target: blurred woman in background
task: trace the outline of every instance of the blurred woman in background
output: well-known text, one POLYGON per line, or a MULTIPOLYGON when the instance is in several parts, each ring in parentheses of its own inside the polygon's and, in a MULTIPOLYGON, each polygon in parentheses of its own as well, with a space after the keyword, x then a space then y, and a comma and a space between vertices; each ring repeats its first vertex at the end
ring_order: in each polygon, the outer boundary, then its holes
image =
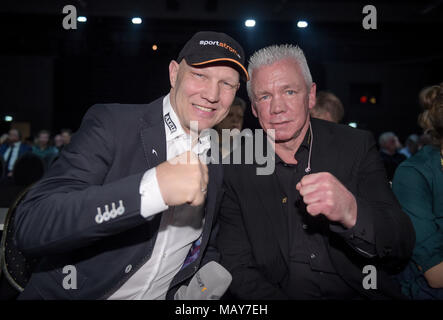
POLYGON ((403 293, 414 299, 443 299, 443 84, 424 88, 420 94, 420 100, 423 110, 419 117, 419 124, 432 139, 432 144, 426 145, 417 153, 407 160, 401 163, 396 172, 393 181, 393 189, 404 211, 411 217, 416 233, 416 243, 411 261, 400 277, 403 293))

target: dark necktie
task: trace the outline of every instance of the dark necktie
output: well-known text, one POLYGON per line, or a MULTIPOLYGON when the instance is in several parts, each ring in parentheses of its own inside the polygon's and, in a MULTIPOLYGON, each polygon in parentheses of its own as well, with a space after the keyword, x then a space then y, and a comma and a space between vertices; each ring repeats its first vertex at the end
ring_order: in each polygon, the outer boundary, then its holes
POLYGON ((9 164, 11 160, 13 152, 14 152, 15 144, 14 144, 10 146, 10 152, 6 160, 5 166, 6 172, 7 172, 11 171, 9 169, 9 164))

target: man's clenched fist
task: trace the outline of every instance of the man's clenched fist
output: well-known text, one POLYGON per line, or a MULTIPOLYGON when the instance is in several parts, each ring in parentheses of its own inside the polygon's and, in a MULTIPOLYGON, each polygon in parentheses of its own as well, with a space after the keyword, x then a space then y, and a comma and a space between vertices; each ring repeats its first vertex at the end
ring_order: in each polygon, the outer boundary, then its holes
POLYGON ((156 167, 156 174, 162 196, 166 205, 171 206, 175 206, 187 203, 193 206, 197 206, 203 204, 205 199, 208 181, 208 169, 206 165, 200 161, 197 155, 191 151, 187 151, 168 161, 162 163, 156 167))
POLYGON ((307 206, 307 211, 311 216, 315 216, 319 214, 323 214, 331 221, 339 222, 348 229, 352 227, 356 224, 357 214, 357 203, 355 198, 351 192, 336 178, 331 174, 327 172, 320 172, 303 177, 296 187, 302 197, 304 202, 307 206))

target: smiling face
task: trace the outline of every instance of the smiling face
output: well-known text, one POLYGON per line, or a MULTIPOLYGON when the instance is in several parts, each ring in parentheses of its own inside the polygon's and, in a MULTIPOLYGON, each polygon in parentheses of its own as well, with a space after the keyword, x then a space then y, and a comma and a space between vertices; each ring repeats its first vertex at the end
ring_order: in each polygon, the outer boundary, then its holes
POLYGON ((269 65, 265 65, 253 70, 251 77, 251 89, 253 94, 252 109, 253 114, 257 117, 262 128, 266 131, 273 128, 275 131, 275 143, 285 143, 293 141, 299 137, 301 133, 306 131, 309 124, 308 117, 309 110, 315 105, 315 98, 316 86, 314 84, 308 89, 300 68, 295 59, 287 58, 269 65))
POLYGON ((171 105, 176 113, 184 130, 189 134, 191 121, 198 121, 198 127, 199 131, 212 127, 220 122, 225 118, 234 99, 236 92, 239 87, 239 73, 231 67, 224 65, 211 65, 203 67, 192 67, 183 59, 180 64, 174 61, 170 62, 169 69, 171 87, 170 96, 171 105))

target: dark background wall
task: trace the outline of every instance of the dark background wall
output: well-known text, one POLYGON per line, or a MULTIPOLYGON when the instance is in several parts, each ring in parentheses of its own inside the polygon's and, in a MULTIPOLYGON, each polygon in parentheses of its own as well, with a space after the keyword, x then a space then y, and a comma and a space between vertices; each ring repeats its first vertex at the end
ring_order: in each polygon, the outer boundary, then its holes
MULTIPOLYGON (((419 1, 403 2, 374 1, 378 15, 378 30, 364 30, 361 23, 364 16, 361 11, 366 3, 359 1, 294 1, 244 1, 199 1, 154 1, 143 4, 139 1, 57 1, 41 1, 38 6, 32 1, 7 2, 0 10, 0 34, 3 44, 0 49, 0 133, 7 131, 10 124, 3 121, 4 115, 13 115, 15 121, 30 122, 32 133, 44 128, 55 132, 66 127, 76 130, 86 110, 95 103, 113 102, 128 103, 146 103, 168 92, 168 63, 178 55, 181 46, 198 30, 212 30, 226 32, 242 43, 247 55, 266 45, 281 43, 299 44, 306 54, 314 80, 320 90, 329 90, 337 94, 345 106, 345 122, 353 121, 376 134, 390 130, 394 131, 403 139, 412 132, 421 132, 416 123, 418 112, 418 94, 422 87, 443 81, 443 45, 441 39, 443 27, 443 1, 419 1), (65 4, 77 5, 79 15, 84 14, 89 18, 85 24, 78 24, 78 30, 64 30, 62 9, 65 4), (361 105, 357 98, 366 91, 377 93, 377 105, 361 105), (244 28, 243 21, 250 16, 256 17, 257 25, 254 29, 244 28), (298 29, 295 24, 298 17, 303 17, 311 23, 307 29, 298 29), (136 13, 144 19, 143 25, 130 24, 130 17, 136 13), (151 50, 153 43, 160 48, 156 51, 151 50)), ((255 128, 259 125, 248 111, 245 121, 247 127, 255 128)), ((247 100, 245 88, 243 84, 239 95, 247 100)))

